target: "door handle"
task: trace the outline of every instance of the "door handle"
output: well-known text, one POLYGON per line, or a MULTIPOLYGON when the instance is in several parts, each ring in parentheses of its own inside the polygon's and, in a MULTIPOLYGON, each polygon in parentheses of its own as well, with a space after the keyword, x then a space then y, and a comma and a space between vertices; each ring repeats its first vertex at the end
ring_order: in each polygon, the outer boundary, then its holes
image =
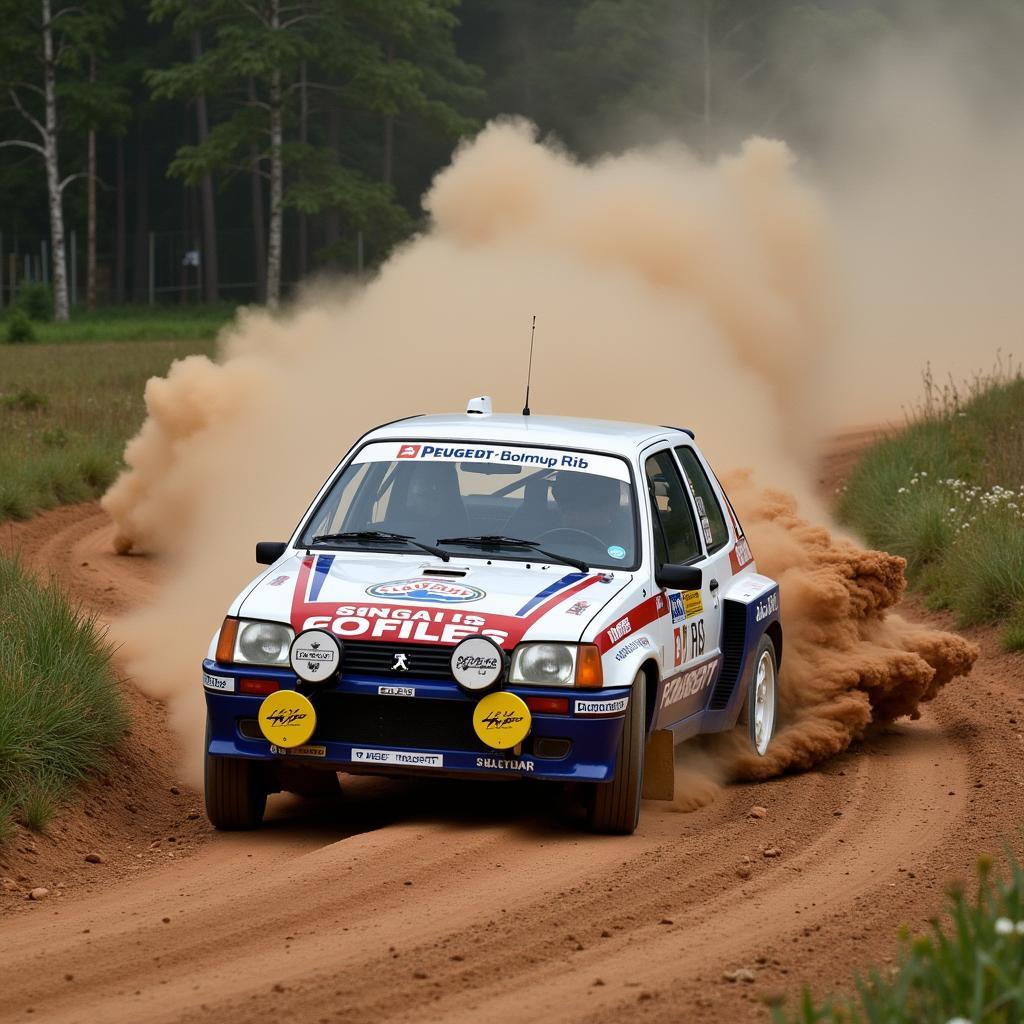
POLYGON ((719 583, 717 579, 712 579, 709 584, 709 588, 712 592, 719 588, 719 583))

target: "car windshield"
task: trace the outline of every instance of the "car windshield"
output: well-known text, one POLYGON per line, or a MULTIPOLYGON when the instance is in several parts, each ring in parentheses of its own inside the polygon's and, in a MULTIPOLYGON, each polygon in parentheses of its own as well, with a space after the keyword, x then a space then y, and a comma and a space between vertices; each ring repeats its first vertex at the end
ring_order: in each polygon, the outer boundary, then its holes
POLYGON ((325 546, 396 551, 417 549, 412 542, 441 546, 454 554, 536 562, 544 558, 512 540, 535 542, 550 553, 577 559, 592 567, 634 569, 637 559, 635 504, 629 468, 624 458, 569 450, 469 442, 389 442, 367 443, 337 477, 304 526, 298 543, 302 546, 325 546))

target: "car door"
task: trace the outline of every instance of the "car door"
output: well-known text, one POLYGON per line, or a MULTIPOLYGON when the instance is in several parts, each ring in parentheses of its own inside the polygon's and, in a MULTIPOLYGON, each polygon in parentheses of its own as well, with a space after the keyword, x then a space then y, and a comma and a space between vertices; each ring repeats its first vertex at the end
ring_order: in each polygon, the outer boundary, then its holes
POLYGON ((655 715, 655 727, 664 729, 703 708, 720 659, 720 634, 721 614, 718 593, 720 581, 707 571, 707 553, 698 525, 695 505, 677 459, 669 447, 648 455, 645 461, 645 474, 651 508, 653 537, 651 548, 656 564, 670 563, 696 565, 704 569, 702 590, 687 591, 665 590, 670 613, 657 620, 664 657, 663 682, 655 715))

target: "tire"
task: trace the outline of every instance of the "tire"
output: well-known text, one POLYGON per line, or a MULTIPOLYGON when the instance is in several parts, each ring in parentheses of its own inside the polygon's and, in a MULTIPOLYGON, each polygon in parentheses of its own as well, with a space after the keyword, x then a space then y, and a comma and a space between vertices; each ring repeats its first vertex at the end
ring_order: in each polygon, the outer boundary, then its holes
POLYGON ((745 726, 751 747, 755 756, 764 756, 774 735, 778 716, 778 665, 775 647, 771 638, 766 634, 762 638, 758 646, 744 707, 739 720, 745 726))
POLYGON ((594 831, 608 834, 631 835, 638 825, 643 778, 646 725, 646 694, 645 675, 641 672, 635 678, 627 711, 624 717, 622 733, 616 759, 615 775, 611 782, 594 784, 593 802, 590 812, 590 825, 594 831))
POLYGON ((212 825, 219 830, 250 830, 259 827, 263 818, 268 792, 265 779, 264 765, 260 762, 247 759, 213 756, 207 754, 205 760, 204 784, 206 813, 212 825))

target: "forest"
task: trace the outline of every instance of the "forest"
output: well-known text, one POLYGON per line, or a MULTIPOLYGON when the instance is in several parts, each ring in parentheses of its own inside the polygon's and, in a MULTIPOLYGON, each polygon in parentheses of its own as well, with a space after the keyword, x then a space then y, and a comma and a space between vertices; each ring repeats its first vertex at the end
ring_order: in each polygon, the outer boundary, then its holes
MULTIPOLYGON (((812 143, 828 110, 815 82, 891 31, 914 31, 930 9, 957 4, 841 0, 232 0, 0 0, 0 301, 9 304, 26 281, 42 281, 52 290, 55 319, 66 319, 72 306, 160 303, 263 302, 274 308, 302 281, 322 272, 368 272, 423 222, 419 198, 460 141, 495 116, 524 116, 581 157, 672 138, 709 158, 751 131, 812 143)), ((1022 5, 1014 0, 979 0, 1019 27, 1022 5)))

